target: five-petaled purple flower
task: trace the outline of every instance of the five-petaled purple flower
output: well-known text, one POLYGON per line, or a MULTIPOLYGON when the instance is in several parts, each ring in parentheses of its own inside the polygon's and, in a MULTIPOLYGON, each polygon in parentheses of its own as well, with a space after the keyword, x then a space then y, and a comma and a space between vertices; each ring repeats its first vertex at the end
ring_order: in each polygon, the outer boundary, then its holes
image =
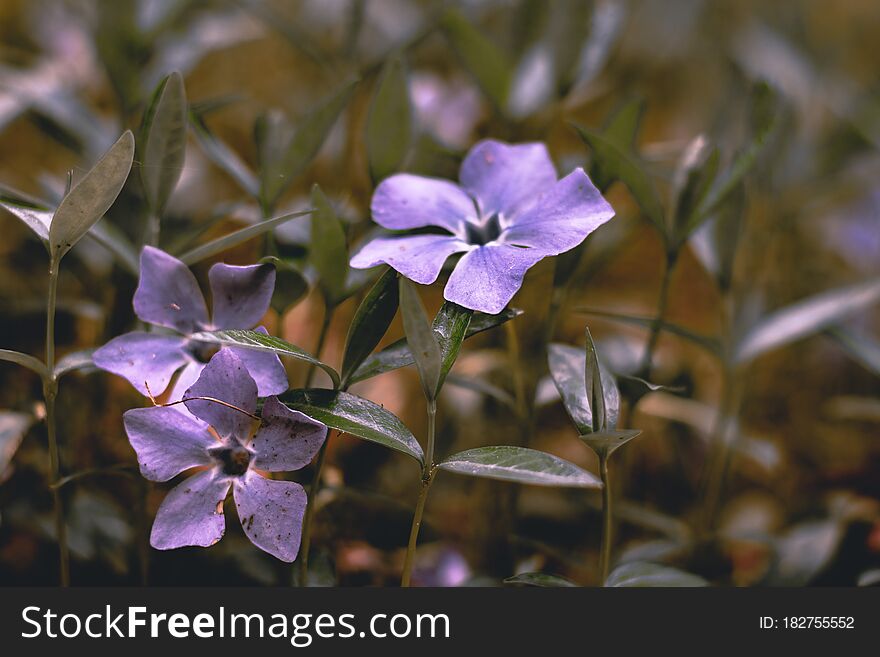
POLYGON ((294 482, 269 479, 257 473, 255 469, 272 472, 297 470, 308 464, 324 442, 327 429, 325 425, 285 406, 275 397, 269 397, 264 404, 259 428, 251 439, 257 400, 257 387, 244 362, 228 349, 221 349, 203 369, 195 384, 184 393, 184 403, 192 415, 184 414, 172 407, 158 406, 129 410, 124 415, 125 430, 136 453, 143 476, 153 481, 164 482, 191 468, 208 467, 180 483, 167 494, 158 511, 151 532, 151 544, 158 549, 172 549, 187 546, 212 546, 225 534, 224 502, 231 487, 242 528, 256 546, 286 562, 294 561, 298 552, 307 497, 303 487, 294 482))
POLYGON ((369 268, 384 262, 416 283, 431 284, 437 279, 446 259, 456 253, 465 252, 450 276, 444 292, 445 299, 473 310, 494 314, 501 312, 521 286, 526 271, 544 257, 557 255, 576 247, 594 230, 614 216, 614 211, 580 167, 559 181, 545 146, 541 143, 507 144, 487 139, 474 146, 462 162, 459 185, 443 180, 407 174, 392 175, 378 186, 371 202, 373 220, 389 230, 440 228, 449 233, 373 238, 350 260, 353 268, 369 268))
MULTIPOLYGON (((158 249, 148 246, 143 249, 140 260, 140 280, 133 299, 134 311, 143 322, 177 331, 176 335, 135 331, 116 337, 94 352, 93 359, 97 367, 124 377, 141 393, 157 395, 166 389, 175 372, 183 368, 170 394, 170 402, 181 399, 182 393, 196 381, 212 352, 212 346, 190 339, 191 334, 204 330, 253 328, 267 311, 275 285, 275 270, 271 265, 233 266, 220 263, 213 265, 209 271, 214 317, 209 321, 205 300, 191 271, 181 261, 158 249)), ((259 397, 282 393, 288 389, 288 380, 283 365, 275 354, 235 347, 234 352, 244 363, 256 383, 259 397)), ((265 328, 261 326, 255 330, 265 334, 265 328)))

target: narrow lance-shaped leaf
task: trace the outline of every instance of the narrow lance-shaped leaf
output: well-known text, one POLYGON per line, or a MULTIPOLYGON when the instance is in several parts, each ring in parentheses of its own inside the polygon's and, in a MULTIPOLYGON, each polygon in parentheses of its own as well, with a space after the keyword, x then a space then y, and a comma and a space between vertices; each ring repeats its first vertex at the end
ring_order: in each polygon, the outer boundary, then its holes
POLYGON ((606 430, 608 425, 605 402, 605 393, 603 387, 602 376, 595 347, 588 327, 585 331, 586 339, 584 377, 592 416, 591 420, 592 430, 596 432, 606 430))
POLYGON ((609 576, 605 583, 605 587, 704 587, 709 585, 707 581, 701 577, 671 567, 645 562, 630 562, 617 567, 609 576))
POLYGON ((834 327, 827 332, 850 356, 864 367, 880 377, 880 343, 865 336, 857 334, 847 329, 840 327, 834 327))
POLYGON ((439 464, 438 468, 465 475, 534 485, 564 487, 599 488, 602 484, 594 475, 563 459, 534 449, 512 446, 492 446, 472 449, 452 455, 439 464))
POLYGON ((371 175, 374 181, 381 180, 399 169, 408 152, 412 137, 412 114, 405 66, 400 58, 394 57, 386 63, 378 82, 369 111, 366 128, 366 143, 371 175))
POLYGON ((359 438, 382 445, 413 457, 422 465, 424 458, 423 452, 418 442, 409 430, 395 415, 373 402, 345 392, 322 389, 293 390, 282 396, 282 401, 292 409, 300 411, 332 428, 359 438))
POLYGON ((880 299, 880 279, 878 279, 817 294, 773 313, 761 321, 744 336, 735 350, 734 362, 741 365, 765 353, 820 331, 838 322, 846 316, 875 305, 880 299))
POLYGON ((198 141, 205 155, 215 164, 223 170, 247 193, 253 198, 259 198, 260 190, 260 184, 255 174, 241 159, 237 154, 215 136, 208 128, 201 115, 191 111, 189 115, 189 122, 198 141))
POLYGON ((319 276, 319 284, 329 304, 334 305, 344 297, 348 268, 348 253, 345 235, 342 225, 333 207, 319 186, 315 184, 312 189, 311 200, 314 211, 311 218, 311 238, 309 248, 310 259, 319 276))
POLYGON ((178 257, 184 264, 191 265, 205 259, 229 249, 277 227, 286 222, 296 218, 311 214, 313 210, 309 209, 301 211, 289 213, 261 221, 257 223, 238 230, 200 246, 192 249, 178 257))
POLYGON ((456 361, 462 344, 467 335, 473 311, 446 300, 434 320, 432 325, 434 334, 440 348, 441 356, 441 369, 436 391, 438 395, 447 375, 456 361))
POLYGON ((350 378, 365 359, 370 355, 387 331, 397 312, 399 301, 399 288, 397 278, 397 272, 389 267, 364 298, 357 310, 350 326, 346 340, 341 372, 342 386, 346 387, 350 378))
POLYGON ((187 116, 187 103, 183 80, 181 73, 174 72, 162 81, 154 94, 151 104, 144 117, 143 132, 144 143, 142 153, 141 176, 147 201, 153 213, 161 217, 171 194, 175 188, 182 172, 185 159, 187 116))
MULTIPOLYGON (((601 133, 605 140, 616 145, 624 152, 634 152, 637 138, 646 106, 644 100, 640 98, 635 98, 626 102, 613 113, 606 122, 601 133)), ((602 192, 606 192, 616 179, 614 168, 607 168, 605 160, 594 157, 589 172, 590 178, 602 192)))
POLYGON ((441 368, 441 352, 434 333, 428 321, 424 308, 413 283, 401 276, 399 282, 399 300, 407 342, 412 352, 419 374, 425 396, 430 402, 435 399, 440 380, 441 368))
POLYGON ((275 354, 279 356, 288 356, 316 366, 326 372, 333 382, 335 388, 339 386, 339 375, 333 368, 319 360, 304 350, 282 339, 255 331, 234 329, 234 330, 207 331, 197 333, 191 336, 193 340, 214 344, 233 347, 241 347, 275 354))
POLYGON ((15 190, 0 186, 0 206, 21 221, 36 234, 48 249, 49 228, 54 210, 44 203, 15 190))
POLYGON ((500 109, 505 107, 512 80, 512 68, 505 55, 456 9, 450 9, 444 14, 441 24, 444 34, 459 58, 495 106, 500 109))
MULTIPOLYGON (((566 409, 582 438, 594 431, 593 413, 585 377, 587 369, 587 355, 584 348, 555 343, 548 346, 548 363, 552 377, 566 409)), ((600 362, 599 367, 607 427, 612 430, 616 425, 620 406, 619 393, 613 375, 600 362)))
POLYGON ((504 584, 514 585, 557 588, 560 587, 576 587, 577 585, 571 581, 560 576, 536 572, 529 572, 519 574, 504 580, 504 584))
POLYGON ((134 156, 134 137, 130 131, 126 131, 98 162, 67 194, 54 214, 49 230, 49 240, 51 257, 57 261, 107 212, 119 194, 128 176, 134 156))
MULTIPOLYGON (((401 339, 378 352, 371 355, 360 365, 351 378, 352 383, 368 379, 381 374, 414 364, 414 359, 405 338, 401 339)), ((522 311, 515 309, 507 309, 496 315, 490 315, 478 312, 473 313, 465 333, 465 339, 505 323, 520 315, 522 311)), ((437 328, 438 319, 445 317, 442 307, 434 323, 435 335, 440 343, 441 337, 437 328)), ((441 383, 446 373, 441 371, 441 383)), ((443 362, 449 362, 444 357, 443 362)))

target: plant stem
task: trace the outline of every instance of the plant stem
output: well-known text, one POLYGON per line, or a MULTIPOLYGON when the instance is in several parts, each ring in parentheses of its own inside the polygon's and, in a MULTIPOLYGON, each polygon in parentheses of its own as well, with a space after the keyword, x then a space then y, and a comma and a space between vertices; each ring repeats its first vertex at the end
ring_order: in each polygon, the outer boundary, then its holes
POLYGON ((159 214, 151 210, 148 215, 147 220, 147 226, 145 238, 145 244, 151 246, 158 247, 160 234, 160 218, 159 214))
POLYGON ((433 462, 435 438, 436 416, 436 400, 432 399, 428 401, 428 430, 426 448, 425 464, 423 469, 421 487, 414 513, 401 579, 401 587, 405 588, 410 586, 411 577, 418 537, 429 492, 436 470, 433 462))
POLYGON ((672 251, 667 254, 666 265, 661 282, 656 315, 651 327, 645 352, 641 366, 642 377, 650 381, 652 364, 654 355, 665 318, 667 312, 671 279, 678 259, 678 251, 672 251))
POLYGON ((527 399, 526 384, 522 369, 521 348, 518 334, 512 320, 505 324, 506 339, 509 363, 509 367, 513 374, 514 396, 519 417, 523 443, 527 442, 529 429, 528 422, 531 413, 527 399))
POLYGON ((48 477, 53 496, 54 517, 59 553, 60 586, 70 586, 69 554, 61 488, 53 485, 59 480, 60 472, 59 452, 56 429, 56 409, 57 381, 54 376, 55 360, 55 314, 57 302, 58 260, 53 256, 50 260, 48 297, 47 301, 46 348, 46 367, 50 376, 44 383, 44 396, 46 408, 46 420, 49 456, 49 470, 48 477))
MULTIPOLYGON (((321 327, 315 353, 315 356, 320 359, 326 340, 335 310, 335 305, 326 304, 324 316, 321 327)), ((315 364, 310 364, 305 379, 304 387, 309 388, 312 382, 316 369, 315 364)))
POLYGON ((599 570, 600 574, 600 585, 603 586, 608 577, 612 542, 612 535, 613 529, 611 500, 612 502, 612 494, 608 469, 608 454, 599 455, 600 475, 603 486, 602 489, 602 505, 603 523, 599 570))

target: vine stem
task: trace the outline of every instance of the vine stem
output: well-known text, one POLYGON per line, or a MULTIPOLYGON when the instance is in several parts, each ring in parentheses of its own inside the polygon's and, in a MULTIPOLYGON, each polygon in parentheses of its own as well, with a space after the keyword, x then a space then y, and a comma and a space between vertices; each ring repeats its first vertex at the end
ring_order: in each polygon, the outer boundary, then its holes
POLYGON ((612 521, 612 492, 610 482, 608 467, 608 454, 599 455, 600 475, 603 486, 602 489, 602 512, 603 522, 599 569, 600 575, 600 585, 603 586, 608 577, 612 543, 613 522, 612 521))
POLYGON ((423 470, 421 487, 414 512, 401 579, 401 587, 406 588, 410 586, 412 572, 417 544, 423 516, 428 496, 436 470, 433 460, 434 456, 435 431, 436 423, 436 400, 431 398, 428 402, 428 427, 425 462, 423 470))
POLYGON ((672 251, 667 254, 665 270, 662 279, 655 319, 652 323, 641 367, 643 378, 650 380, 651 371, 654 355, 668 308, 671 279, 678 259, 678 251, 672 251))
MULTIPOLYGON (((328 428, 324 441, 319 451, 316 463, 314 476, 308 494, 308 501, 303 521, 302 538, 298 560, 298 580, 299 586, 306 586, 308 574, 308 565, 315 510, 315 500, 320 489, 326 457, 326 452, 332 431, 328 428)), ((327 303, 324 317, 319 335, 316 351, 316 357, 320 358, 324 347, 331 322, 336 307, 327 303)), ((310 364, 305 381, 305 388, 310 388, 315 371, 315 364, 310 364)))
POLYGON ((54 519, 59 552, 60 585, 65 587, 70 586, 69 553, 61 487, 55 486, 60 477, 60 464, 56 422, 56 413, 57 381, 54 374, 55 364, 55 316, 57 301, 57 290, 59 267, 58 259, 53 255, 50 260, 46 322, 46 366, 48 373, 48 379, 44 381, 44 396, 46 408, 46 419, 49 459, 49 469, 48 478, 53 497, 54 519))

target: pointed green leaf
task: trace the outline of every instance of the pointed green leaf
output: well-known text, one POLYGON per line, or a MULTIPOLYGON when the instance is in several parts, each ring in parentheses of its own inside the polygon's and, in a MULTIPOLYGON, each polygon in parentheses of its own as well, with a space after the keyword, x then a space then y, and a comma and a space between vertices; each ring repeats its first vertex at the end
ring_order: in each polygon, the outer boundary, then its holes
POLYGON ((664 236, 666 235, 664 212, 655 188, 642 164, 633 153, 601 134, 589 130, 580 126, 574 125, 581 138, 590 148, 595 159, 608 179, 621 181, 630 191, 634 198, 656 229, 664 236))
MULTIPOLYGON (((414 360, 405 339, 401 339, 367 358, 351 377, 351 383, 368 379, 381 374, 414 364, 414 360)), ((473 313, 465 334, 467 338, 505 323, 523 313, 517 309, 507 309, 496 315, 490 315, 478 312, 473 313)), ((439 343, 441 339, 435 323, 435 334, 439 343)), ((443 307, 437 318, 443 317, 443 307)), ((443 362, 448 362, 448 358, 444 358, 443 362)))
POLYGON ((634 438, 641 434, 641 430, 604 430, 582 435, 579 438, 586 444, 601 458, 608 456, 634 438))
MULTIPOLYGON (((558 343, 554 343, 548 346, 548 363, 551 375, 565 407, 580 434, 587 434, 594 431, 593 414, 585 379, 587 368, 587 355, 584 349, 558 343)), ((602 389, 604 393, 603 403, 607 426, 615 428, 619 413, 619 392, 613 376, 603 365, 599 364, 602 389)))
POLYGON ((187 102, 183 79, 180 73, 174 72, 164 79, 155 91, 150 106, 145 114, 142 132, 144 141, 142 153, 141 174, 146 199, 153 213, 158 216, 162 215, 168 200, 176 186, 183 169, 185 158, 187 119, 187 102))
POLYGON ((438 468, 465 475, 535 485, 565 487, 601 488, 601 482, 592 474, 565 460, 547 453, 532 449, 512 446, 491 446, 467 450, 453 455, 438 464, 438 468))
POLYGON ((602 375, 595 347, 588 327, 585 332, 586 338, 584 375, 585 379, 585 386, 592 416, 591 421, 593 432, 603 431, 608 428, 605 401, 605 393, 603 389, 602 375))
POLYGON ((49 230, 50 253, 57 262, 109 209, 121 191, 130 171, 134 155, 134 137, 130 131, 126 131, 98 162, 70 191, 64 198, 53 216, 49 230))
POLYGON ((399 301, 407 342, 411 349, 420 378, 426 399, 430 401, 435 399, 441 376, 441 352, 435 335, 428 321, 424 308, 413 283, 404 277, 399 278, 399 301))
POLYGON ((473 311, 446 300, 432 323, 434 335, 440 348, 441 356, 441 370, 436 392, 439 394, 447 375, 457 359, 462 343, 467 336, 471 319, 473 315, 473 311))
POLYGON ((242 160, 238 155, 212 133, 200 115, 192 111, 189 114, 189 121, 198 142, 206 156, 217 166, 225 172, 248 194, 253 198, 259 198, 260 192, 260 184, 255 174, 242 160))
POLYGON ((311 202, 314 209, 311 219, 311 238, 309 248, 309 257, 319 276, 319 284, 329 303, 334 306, 344 295, 348 269, 348 253, 345 234, 341 223, 333 207, 319 186, 315 184, 312 189, 311 202))
POLYGON ((512 80, 512 68, 505 55, 456 9, 450 9, 443 16, 441 26, 446 37, 456 54, 495 106, 500 109, 505 107, 512 80))
POLYGON ((31 355, 12 350, 0 349, 0 361, 5 361, 17 364, 26 367, 34 372, 44 379, 51 378, 49 373, 44 363, 31 355))
POLYGON ((848 315, 871 307, 880 301, 880 279, 877 279, 828 291, 815 295, 770 314, 756 325, 743 337, 735 351, 734 362, 738 364, 744 364, 767 352, 818 332, 838 322, 848 315))
POLYGON ((193 340, 233 347, 242 347, 264 352, 273 353, 279 356, 288 356, 316 366, 326 372, 337 388, 339 384, 339 375, 333 368, 319 360, 304 350, 282 339, 251 330, 240 330, 236 329, 207 332, 200 332, 190 336, 193 340))
POLYGON ((399 170, 409 150, 412 138, 412 110, 410 102, 406 70, 400 58, 395 57, 388 60, 380 76, 369 111, 366 128, 366 143, 371 175, 374 181, 378 181, 399 170))
POLYGON ((320 389, 293 390, 282 396, 282 401, 291 408, 299 411, 325 424, 329 427, 362 439, 379 444, 411 456, 422 465, 424 457, 421 447, 407 427, 394 415, 382 407, 368 400, 345 392, 320 389))
MULTIPOLYGON (((601 133, 605 140, 618 146, 622 152, 634 152, 646 105, 645 101, 640 98, 633 98, 624 103, 607 120, 601 133)), ((589 175, 591 179, 601 191, 606 192, 616 179, 614 167, 609 168, 604 160, 593 157, 589 171, 589 175)))
POLYGON ((36 234, 48 249, 49 230, 54 210, 42 202, 20 192, 4 187, 0 187, 0 206, 21 221, 36 234))
POLYGON ((373 351, 387 331, 397 312, 399 301, 399 288, 397 278, 397 272, 389 267, 364 298, 357 310, 350 326, 346 340, 341 372, 342 386, 346 387, 350 378, 361 364, 373 351))
POLYGON ((710 584, 702 577, 670 567, 646 562, 630 562, 617 567, 609 576, 605 583, 605 587, 706 587, 710 584))
POLYGON ((577 585, 569 580, 560 576, 536 572, 528 572, 519 574, 504 580, 504 584, 541 587, 550 587, 554 588, 561 587, 576 587, 577 585))
POLYGON ((277 227, 282 224, 295 218, 310 215, 314 211, 311 209, 285 214, 265 220, 238 230, 190 250, 178 257, 184 264, 191 265, 229 249, 277 227))
POLYGON ((696 227, 691 221, 696 208, 703 202, 717 176, 720 159, 720 151, 716 148, 710 148, 706 137, 701 135, 691 141, 686 149, 675 175, 673 194, 675 201, 672 217, 677 240, 680 244, 687 239, 696 227))

